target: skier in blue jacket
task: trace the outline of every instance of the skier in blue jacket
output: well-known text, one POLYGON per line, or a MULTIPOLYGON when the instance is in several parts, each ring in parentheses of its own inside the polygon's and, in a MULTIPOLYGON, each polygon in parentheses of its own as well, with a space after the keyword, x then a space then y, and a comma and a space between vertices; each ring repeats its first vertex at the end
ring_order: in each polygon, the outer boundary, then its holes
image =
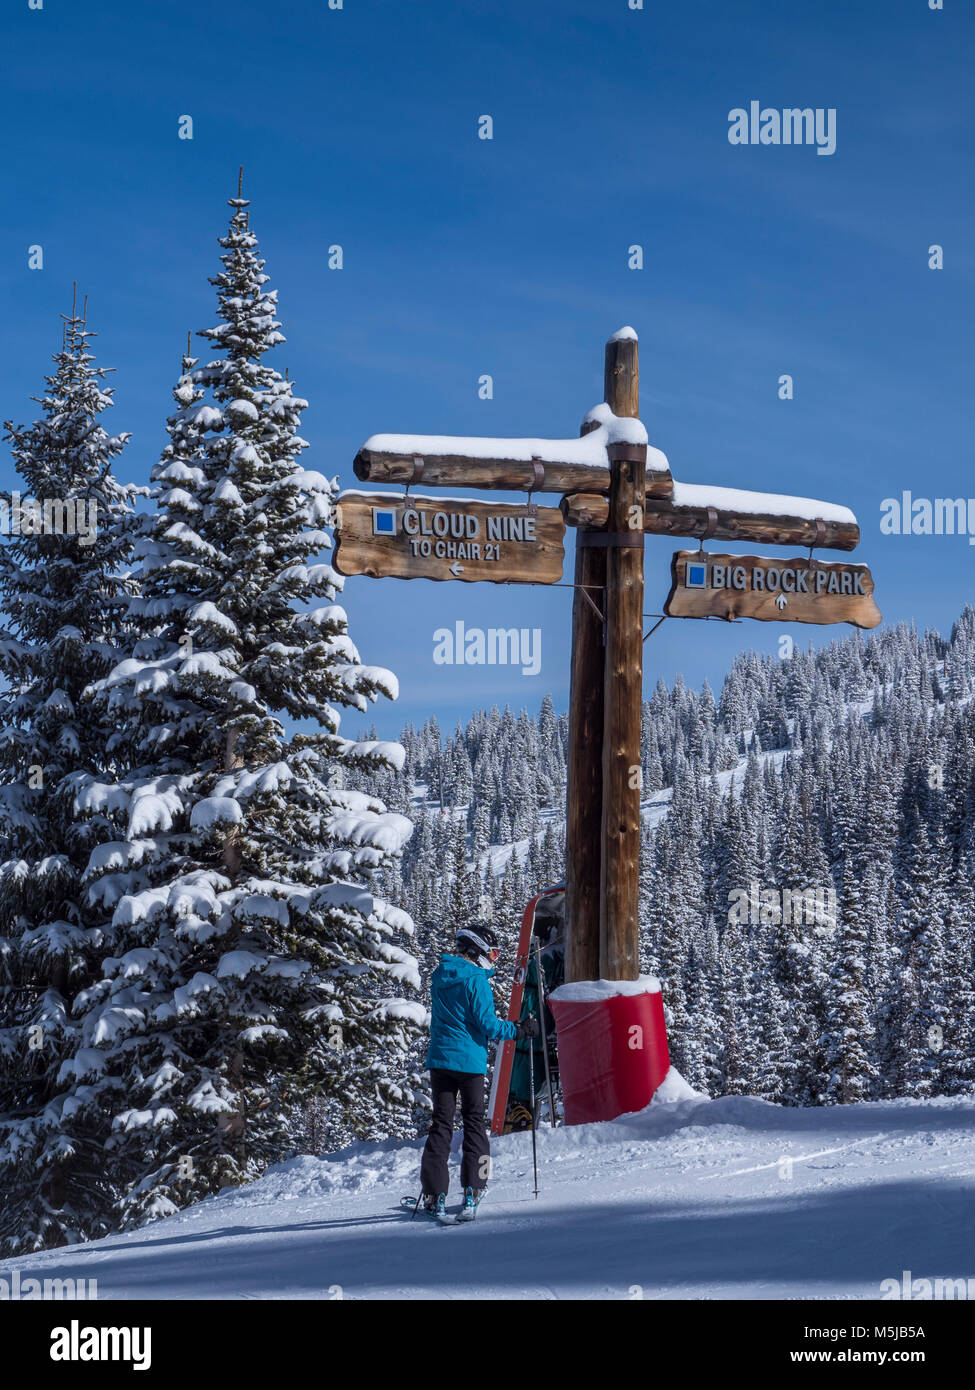
POLYGON ((486 1186, 491 1156, 485 1114, 485 1080, 487 1068, 487 1046, 490 1041, 536 1035, 539 1023, 532 1017, 517 1024, 497 1018, 489 980, 500 951, 494 932, 485 925, 461 928, 456 937, 456 954, 444 953, 431 981, 432 1008, 430 1041, 425 1063, 431 1075, 433 1115, 421 1162, 421 1199, 424 1210, 444 1214, 449 1181, 448 1160, 458 1093, 464 1131, 461 1178, 465 1196, 459 1220, 472 1220, 486 1186))

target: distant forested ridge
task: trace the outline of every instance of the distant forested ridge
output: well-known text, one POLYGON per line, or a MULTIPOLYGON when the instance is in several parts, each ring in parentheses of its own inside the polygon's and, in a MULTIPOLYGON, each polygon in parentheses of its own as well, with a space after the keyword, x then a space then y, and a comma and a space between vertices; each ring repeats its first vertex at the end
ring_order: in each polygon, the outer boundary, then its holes
MULTIPOLYGON (((975 610, 968 606, 947 638, 904 625, 851 636, 784 660, 751 653, 738 656, 719 693, 660 682, 643 708, 644 831, 641 858, 641 955, 643 968, 662 980, 674 1062, 692 1084, 713 1094, 744 1093, 788 1104, 842 1103, 861 1099, 958 1093, 975 1089, 973 948, 975 848, 975 610)), ((417 922, 417 953, 429 970, 460 924, 485 913, 513 940, 527 899, 563 875, 567 720, 545 696, 539 712, 479 711, 445 739, 435 718, 401 734, 407 757, 401 771, 382 774, 381 796, 416 822, 412 840, 383 887, 417 922)))

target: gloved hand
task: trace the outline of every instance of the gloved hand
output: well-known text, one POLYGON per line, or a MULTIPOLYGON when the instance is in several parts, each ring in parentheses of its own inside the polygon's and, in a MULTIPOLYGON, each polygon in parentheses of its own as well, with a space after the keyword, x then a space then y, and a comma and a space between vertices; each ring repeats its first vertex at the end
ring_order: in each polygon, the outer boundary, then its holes
POLYGON ((533 1038, 538 1036, 540 1030, 538 1021, 533 1015, 529 1015, 526 1019, 516 1024, 516 1039, 520 1040, 527 1037, 533 1038))

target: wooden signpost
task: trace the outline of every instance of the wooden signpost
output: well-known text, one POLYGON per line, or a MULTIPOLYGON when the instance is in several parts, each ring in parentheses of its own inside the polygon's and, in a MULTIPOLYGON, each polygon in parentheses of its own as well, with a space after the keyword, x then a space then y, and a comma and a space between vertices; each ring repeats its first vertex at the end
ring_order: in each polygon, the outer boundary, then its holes
MULTIPOLYGON (((640 780, 641 750, 644 581, 644 509, 646 489, 646 448, 621 442, 610 447, 611 469, 606 540, 605 623, 605 668, 603 676, 602 800, 600 822, 599 978, 614 980, 636 979, 639 974, 638 937, 638 898, 642 784, 640 780)), ((615 335, 605 346, 604 395, 615 416, 636 419, 639 414, 638 343, 631 329, 615 335)), ((570 881, 568 892, 577 897, 577 882, 570 881)), ((595 539, 591 533, 579 538, 584 543, 595 539)))
POLYGON ((745 616, 762 621, 789 621, 818 624, 848 623, 867 630, 878 625, 882 617, 873 598, 874 583, 868 567, 861 564, 816 561, 808 558, 786 559, 679 551, 672 560, 672 587, 663 608, 666 616, 688 618, 720 617, 729 621, 745 616))
POLYGON ((337 502, 335 567, 341 574, 477 582, 554 584, 562 578, 565 524, 558 508, 373 493, 343 492, 337 502))
POLYGON ((638 883, 640 826, 644 536, 648 533, 698 539, 703 549, 675 555, 666 613, 676 617, 755 617, 765 621, 846 622, 869 628, 881 621, 867 567, 806 560, 703 554, 708 539, 850 551, 860 542, 856 519, 847 508, 809 499, 676 482, 664 455, 649 445, 640 419, 637 335, 627 327, 611 337, 605 351, 604 402, 586 416, 576 440, 458 438, 441 436, 374 435, 361 447, 353 466, 359 480, 404 486, 407 493, 344 493, 338 500, 336 567, 345 574, 555 584, 562 574, 564 523, 578 529, 573 586, 566 845, 566 982, 635 980, 638 975, 638 883), (526 492, 526 507, 410 496, 409 487, 422 485, 526 492), (531 506, 531 493, 561 493, 560 509, 531 506))

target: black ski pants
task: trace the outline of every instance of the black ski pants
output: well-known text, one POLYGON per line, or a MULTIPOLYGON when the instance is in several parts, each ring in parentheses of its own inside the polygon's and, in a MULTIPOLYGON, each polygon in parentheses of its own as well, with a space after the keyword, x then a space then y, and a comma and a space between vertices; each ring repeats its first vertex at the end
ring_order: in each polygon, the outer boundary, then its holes
POLYGON ((448 1159, 453 1132, 457 1098, 459 1093, 464 1134, 461 1170, 461 1186, 482 1189, 487 1185, 490 1150, 486 1124, 485 1074, 432 1069, 430 1073, 433 1102, 433 1114, 421 1162, 421 1190, 425 1194, 447 1193, 449 1186, 448 1159))

